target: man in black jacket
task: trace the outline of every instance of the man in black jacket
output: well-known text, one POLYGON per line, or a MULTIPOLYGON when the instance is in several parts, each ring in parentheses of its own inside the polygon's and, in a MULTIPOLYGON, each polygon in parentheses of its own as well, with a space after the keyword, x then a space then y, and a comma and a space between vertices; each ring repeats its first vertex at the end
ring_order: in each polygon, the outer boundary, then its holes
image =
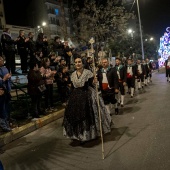
POLYGON ((3 53, 5 56, 6 63, 5 64, 9 72, 10 72, 13 74, 17 73, 15 71, 16 67, 15 62, 15 47, 16 41, 12 39, 11 35, 10 34, 10 29, 8 28, 6 28, 2 34, 1 39, 3 53))
POLYGON ((21 63, 21 67, 22 73, 27 73, 27 66, 28 54, 27 43, 29 40, 29 38, 25 38, 25 32, 22 30, 20 30, 19 33, 19 37, 17 39, 17 44, 18 54, 20 55, 21 63))
POLYGON ((118 103, 122 105, 120 106, 123 107, 124 105, 125 87, 127 79, 127 75, 125 74, 127 74, 125 66, 124 67, 121 63, 121 59, 120 58, 116 58, 116 65, 115 67, 117 72, 118 78, 119 89, 120 91, 121 96, 118 95, 118 103))
POLYGON ((115 114, 118 114, 117 100, 115 98, 115 93, 118 93, 118 77, 115 69, 110 67, 109 64, 109 62, 107 58, 103 58, 101 62, 102 66, 102 68, 98 70, 98 75, 97 75, 102 96, 103 99, 106 107, 109 112, 110 112, 110 109, 109 104, 115 104, 115 114))
POLYGON ((127 78, 128 92, 131 96, 132 99, 134 95, 135 83, 135 78, 137 78, 137 72, 136 65, 133 65, 132 63, 132 59, 130 58, 128 58, 126 68, 127 74, 127 78))
POLYGON ((29 32, 28 37, 27 45, 28 49, 28 51, 30 58, 30 62, 29 60, 30 63, 34 61, 35 57, 36 48, 35 43, 35 41, 33 39, 34 35, 33 32, 29 32))
POLYGON ((137 66, 136 64, 137 70, 137 74, 138 88, 140 90, 142 86, 143 89, 144 83, 144 79, 146 75, 146 71, 145 66, 140 62, 142 61, 138 59, 137 62, 137 66))
POLYGON ((151 77, 152 79, 152 72, 153 68, 152 64, 149 60, 147 57, 145 61, 146 61, 145 69, 146 71, 146 76, 145 79, 147 80, 147 84, 148 83, 152 82, 151 77))

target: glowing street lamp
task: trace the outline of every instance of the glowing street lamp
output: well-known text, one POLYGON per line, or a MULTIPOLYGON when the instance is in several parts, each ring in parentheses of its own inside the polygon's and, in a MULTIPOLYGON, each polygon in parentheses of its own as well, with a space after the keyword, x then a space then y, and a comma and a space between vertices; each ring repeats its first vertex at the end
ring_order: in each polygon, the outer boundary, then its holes
POLYGON ((132 33, 132 29, 129 29, 128 32, 129 34, 132 33))
POLYGON ((131 30, 133 29, 128 29, 128 34, 130 34, 133 40, 133 35, 135 31, 131 30))
POLYGON ((42 22, 42 26, 46 26, 46 22, 42 22))
POLYGON ((155 39, 152 37, 151 36, 150 41, 153 41, 155 39))

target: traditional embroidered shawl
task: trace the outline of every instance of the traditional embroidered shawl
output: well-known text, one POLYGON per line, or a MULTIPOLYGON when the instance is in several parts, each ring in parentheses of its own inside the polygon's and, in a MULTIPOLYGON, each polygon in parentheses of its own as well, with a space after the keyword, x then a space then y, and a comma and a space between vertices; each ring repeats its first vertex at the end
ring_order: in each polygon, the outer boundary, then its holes
POLYGON ((90 70, 84 69, 82 75, 78 78, 75 70, 74 72, 73 72, 71 76, 71 80, 73 84, 73 85, 75 88, 82 87, 86 84, 84 83, 87 82, 89 78, 92 78, 94 76, 92 72, 90 70))

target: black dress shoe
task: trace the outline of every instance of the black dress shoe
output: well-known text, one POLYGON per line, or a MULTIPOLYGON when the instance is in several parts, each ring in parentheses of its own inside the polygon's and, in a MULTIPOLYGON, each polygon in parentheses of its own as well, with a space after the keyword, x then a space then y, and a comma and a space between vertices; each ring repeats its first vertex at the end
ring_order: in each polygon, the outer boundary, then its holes
POLYGON ((118 115, 119 113, 119 109, 117 108, 115 108, 115 115, 118 115))
POLYGON ((121 107, 124 107, 123 103, 122 105, 121 103, 121 107))

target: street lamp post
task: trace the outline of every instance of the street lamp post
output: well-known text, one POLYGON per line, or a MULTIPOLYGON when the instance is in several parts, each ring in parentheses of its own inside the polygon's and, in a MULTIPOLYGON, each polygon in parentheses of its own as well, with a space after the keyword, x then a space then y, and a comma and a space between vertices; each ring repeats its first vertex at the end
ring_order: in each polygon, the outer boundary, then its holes
POLYGON ((139 4, 138 0, 136 0, 137 2, 138 18, 139 20, 140 36, 141 38, 141 43, 142 55, 142 59, 144 59, 144 53, 143 40, 142 32, 141 23, 140 12, 139 8, 139 4))

